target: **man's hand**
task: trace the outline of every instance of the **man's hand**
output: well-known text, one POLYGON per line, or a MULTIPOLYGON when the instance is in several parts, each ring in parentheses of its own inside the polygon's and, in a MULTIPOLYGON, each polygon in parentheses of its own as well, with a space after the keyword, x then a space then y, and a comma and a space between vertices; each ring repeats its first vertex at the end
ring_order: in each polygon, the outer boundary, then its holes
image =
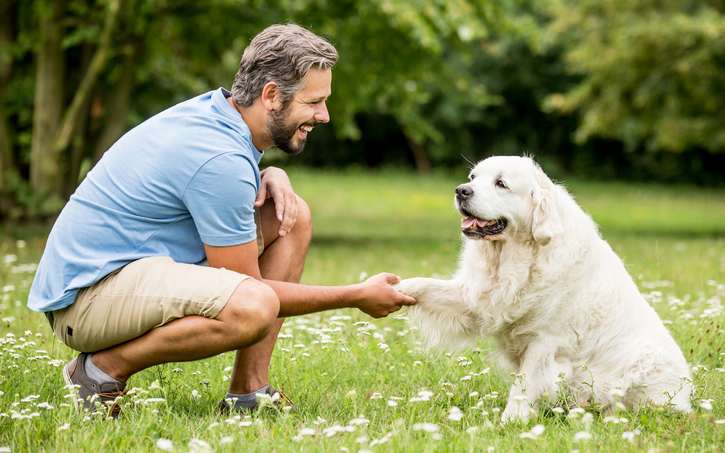
POLYGON ((276 216, 280 223, 279 236, 282 237, 291 231, 296 222, 298 209, 297 203, 298 197, 294 192, 290 181, 286 172, 281 169, 274 167, 267 167, 261 173, 261 182, 255 203, 255 207, 261 207, 267 198, 272 198, 275 205, 276 216))
POLYGON ((355 302, 354 306, 369 315, 375 318, 385 317, 391 313, 397 311, 405 305, 413 305, 417 302, 415 299, 399 292, 391 286, 401 281, 399 277, 393 274, 387 273, 381 273, 370 278, 363 283, 359 285, 359 294, 355 302))

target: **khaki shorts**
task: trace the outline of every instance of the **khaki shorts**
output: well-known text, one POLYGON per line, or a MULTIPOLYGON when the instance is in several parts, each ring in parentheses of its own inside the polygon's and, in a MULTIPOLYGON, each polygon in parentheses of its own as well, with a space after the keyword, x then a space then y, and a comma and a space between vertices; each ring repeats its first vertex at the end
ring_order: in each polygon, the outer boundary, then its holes
MULTIPOLYGON (((129 341, 178 318, 193 315, 216 318, 224 307, 239 284, 250 277, 230 270, 176 262, 166 256, 157 256, 137 260, 110 274, 94 285, 80 290, 74 303, 67 308, 53 312, 53 330, 55 335, 68 346, 80 352, 94 352, 129 341)), ((260 256, 264 245, 260 227, 258 225, 258 243, 260 256)))

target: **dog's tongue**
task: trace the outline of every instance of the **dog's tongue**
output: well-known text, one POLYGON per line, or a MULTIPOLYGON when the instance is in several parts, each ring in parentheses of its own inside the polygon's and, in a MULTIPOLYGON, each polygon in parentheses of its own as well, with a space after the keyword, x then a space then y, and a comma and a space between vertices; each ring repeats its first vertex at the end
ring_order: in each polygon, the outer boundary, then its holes
POLYGON ((496 222, 493 220, 486 220, 480 219, 473 217, 464 217, 461 222, 461 229, 469 229, 473 227, 477 227, 482 228, 496 222))
POLYGON ((472 217, 464 217, 461 222, 461 228, 466 229, 468 229, 472 227, 478 223, 477 219, 472 217))

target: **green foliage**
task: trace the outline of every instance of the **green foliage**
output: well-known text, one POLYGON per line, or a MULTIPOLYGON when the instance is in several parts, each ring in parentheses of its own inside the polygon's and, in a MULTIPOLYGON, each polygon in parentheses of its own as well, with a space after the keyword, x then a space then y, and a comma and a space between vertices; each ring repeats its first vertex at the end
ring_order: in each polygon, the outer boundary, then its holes
MULTIPOLYGON (((60 177, 68 182, 54 196, 62 200, 72 192, 83 162, 92 163, 124 131, 169 106, 216 87, 230 85, 244 47, 265 25, 294 21, 332 40, 341 56, 333 77, 333 94, 329 102, 333 123, 314 132, 307 153, 294 161, 327 166, 401 164, 419 167, 463 165, 462 154, 474 159, 491 154, 533 153, 561 174, 722 184, 725 164, 725 96, 725 20, 721 2, 668 1, 472 0, 437 1, 411 0, 214 0, 207 3, 189 0, 123 0, 106 62, 79 112, 80 123, 68 148, 57 157, 60 177)), ((32 172, 30 153, 33 121, 40 18, 56 0, 4 3, 9 21, 0 34, 0 120, 8 131, 0 140, 11 144, 0 170, 27 182, 32 172)), ((56 94, 66 111, 99 45, 108 0, 73 0, 62 2, 63 89, 56 94)), ((0 218, 26 205, 19 184, 9 185, 0 177, 0 194, 11 203, 0 203, 0 218)))
POLYGON ((554 1, 550 11, 554 19, 548 27, 551 41, 565 49, 565 57, 571 70, 583 76, 582 81, 563 94, 549 96, 548 105, 551 109, 567 112, 577 109, 582 113, 576 137, 580 143, 596 135, 618 139, 633 151, 642 146, 650 151, 681 151, 699 147, 714 152, 725 152, 725 96, 725 10, 720 2, 696 2, 685 0, 631 2, 622 0, 561 1, 554 1))

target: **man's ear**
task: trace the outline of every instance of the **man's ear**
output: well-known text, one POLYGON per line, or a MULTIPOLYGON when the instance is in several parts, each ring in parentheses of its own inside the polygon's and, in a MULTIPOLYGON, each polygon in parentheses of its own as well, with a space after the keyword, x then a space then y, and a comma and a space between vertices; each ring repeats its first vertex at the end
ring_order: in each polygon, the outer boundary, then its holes
POLYGON ((533 207, 532 216, 531 230, 534 240, 542 245, 548 244, 551 239, 557 235, 563 233, 563 226, 557 208, 555 194, 556 188, 554 184, 538 166, 534 163, 536 180, 538 187, 532 190, 531 194, 533 207))
POLYGON ((276 111, 282 109, 281 93, 278 86, 276 82, 270 81, 263 86, 260 98, 261 101, 267 111, 276 111))

